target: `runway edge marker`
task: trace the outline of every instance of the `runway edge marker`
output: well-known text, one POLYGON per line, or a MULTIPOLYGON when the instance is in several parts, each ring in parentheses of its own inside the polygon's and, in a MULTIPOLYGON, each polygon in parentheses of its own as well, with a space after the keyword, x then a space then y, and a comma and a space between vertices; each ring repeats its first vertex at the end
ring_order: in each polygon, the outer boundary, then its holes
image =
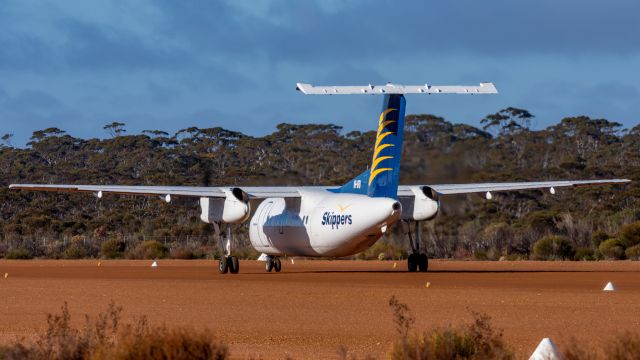
POLYGON ((556 346, 554 342, 549 338, 543 338, 530 357, 529 360, 559 360, 563 358, 556 346))
POLYGON ((604 288, 603 287, 603 291, 612 292, 617 290, 613 283, 612 282, 608 282, 604 288))

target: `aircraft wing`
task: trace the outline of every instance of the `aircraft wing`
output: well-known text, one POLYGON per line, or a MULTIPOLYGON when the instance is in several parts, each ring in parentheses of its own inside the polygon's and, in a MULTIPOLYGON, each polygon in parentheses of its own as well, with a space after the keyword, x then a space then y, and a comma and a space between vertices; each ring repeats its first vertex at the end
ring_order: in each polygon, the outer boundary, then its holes
POLYGON ((413 195, 413 189, 426 186, 431 188, 441 195, 464 194, 474 193, 495 192, 526 190, 537 189, 547 189, 567 187, 599 186, 613 184, 623 184, 632 181, 627 179, 606 179, 604 180, 579 180, 557 181, 525 182, 484 183, 456 184, 441 184, 427 185, 399 186, 398 192, 398 196, 409 196, 413 195))
MULTIPOLYGON (((32 184, 12 184, 8 188, 17 190, 63 192, 78 192, 93 193, 100 197, 106 194, 135 195, 155 195, 163 197, 171 196, 194 197, 217 197, 224 198, 229 191, 233 191, 234 187, 203 187, 181 186, 137 186, 115 185, 54 185, 32 184)), ((270 197, 300 197, 297 187, 288 187, 240 187, 240 189, 247 193, 249 197, 258 199, 270 197)))
MULTIPOLYGON (((56 185, 34 184, 12 184, 8 188, 17 190, 63 192, 78 192, 93 193, 100 197, 106 194, 135 195, 155 195, 163 197, 171 196, 194 197, 225 197, 229 191, 233 191, 234 187, 204 187, 182 186, 138 186, 116 185, 56 185)), ((581 180, 559 181, 527 182, 483 183, 457 184, 411 185, 401 185, 398 189, 398 197, 410 197, 415 195, 414 190, 421 189, 426 186, 431 188, 441 195, 493 192, 512 191, 538 189, 547 189, 564 187, 595 186, 614 184, 621 184, 631 182, 627 179, 607 179, 605 180, 581 180)), ((306 186, 302 187, 286 186, 244 186, 239 188, 247 194, 252 199, 262 199, 270 197, 300 197, 299 189, 308 189, 327 190, 336 189, 336 186, 306 186)))

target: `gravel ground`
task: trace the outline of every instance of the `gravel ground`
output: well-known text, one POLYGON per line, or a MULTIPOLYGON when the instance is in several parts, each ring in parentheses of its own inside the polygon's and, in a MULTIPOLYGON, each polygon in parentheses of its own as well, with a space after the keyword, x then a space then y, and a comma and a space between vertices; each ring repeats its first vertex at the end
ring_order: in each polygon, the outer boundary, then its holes
POLYGON ((504 330, 504 336, 522 358, 528 356, 543 337, 551 337, 561 347, 572 339, 589 344, 598 344, 625 330, 640 331, 640 262, 484 262, 432 260, 429 273, 407 273, 406 262, 297 260, 293 265, 289 259, 284 261, 282 273, 264 273, 264 262, 241 261, 241 274, 218 275, 216 261, 160 260, 157 268, 150 267, 151 261, 60 260, 0 261, 0 287, 0 343, 6 343, 22 338, 32 338, 34 333, 44 327, 46 313, 58 313, 60 307, 66 300, 75 323, 82 324, 85 314, 94 315, 105 309, 111 300, 124 307, 125 318, 146 315, 152 323, 212 329, 231 346, 233 358, 261 357, 267 359, 290 356, 295 359, 312 358, 337 358, 340 345, 362 358, 366 353, 383 359, 396 335, 388 302, 392 294, 408 305, 416 319, 416 330, 471 321, 471 310, 491 315, 495 327, 504 330), (611 280, 619 290, 607 294, 601 290, 611 280))

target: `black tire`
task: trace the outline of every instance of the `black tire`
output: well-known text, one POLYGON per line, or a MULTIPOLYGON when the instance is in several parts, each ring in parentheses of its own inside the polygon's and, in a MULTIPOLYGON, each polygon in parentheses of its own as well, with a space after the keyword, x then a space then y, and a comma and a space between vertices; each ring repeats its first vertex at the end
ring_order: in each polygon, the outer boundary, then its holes
POLYGON ((413 253, 409 255, 408 260, 408 271, 411 272, 416 272, 418 268, 418 263, 419 259, 418 254, 413 253))
POLYGON ((237 257, 236 256, 232 256, 228 258, 229 263, 228 264, 230 273, 237 274, 239 271, 239 261, 237 257))
POLYGON ((267 272, 271 272, 274 266, 274 264, 273 260, 274 259, 268 258, 266 262, 265 268, 267 272))
POLYGON ((275 258, 277 259, 274 259, 274 268, 276 272, 280 272, 281 270, 281 262, 279 258, 275 258))
POLYGON ((428 259, 427 255, 423 253, 419 255, 418 267, 418 271, 421 272, 427 272, 428 270, 428 259))
POLYGON ((219 261, 219 273, 222 274, 226 274, 228 271, 228 260, 226 257, 222 257, 219 261))

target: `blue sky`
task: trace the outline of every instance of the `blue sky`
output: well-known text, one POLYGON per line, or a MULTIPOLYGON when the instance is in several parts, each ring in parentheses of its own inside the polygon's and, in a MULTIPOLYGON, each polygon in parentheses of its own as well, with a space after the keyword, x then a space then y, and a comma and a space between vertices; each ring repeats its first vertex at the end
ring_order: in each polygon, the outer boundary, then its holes
POLYGON ((477 125, 483 116, 508 106, 524 107, 536 115, 535 127, 542 128, 566 116, 585 115, 617 121, 630 128, 640 122, 640 1, 541 0, 528 2, 499 0, 413 1, 281 1, 277 0, 183 1, 96 1, 74 0, 56 1, 0 0, 0 134, 15 133, 14 144, 23 145, 35 130, 56 126, 78 137, 106 137, 103 125, 115 121, 125 122, 130 133, 154 128, 172 132, 191 126, 206 127, 220 126, 254 135, 272 133, 277 123, 334 123, 345 127, 345 131, 373 129, 382 98, 370 96, 332 97, 304 96, 294 90, 296 81, 322 85, 384 83, 474 84, 493 80, 501 94, 494 96, 409 96, 407 113, 433 113, 453 122, 477 125))

